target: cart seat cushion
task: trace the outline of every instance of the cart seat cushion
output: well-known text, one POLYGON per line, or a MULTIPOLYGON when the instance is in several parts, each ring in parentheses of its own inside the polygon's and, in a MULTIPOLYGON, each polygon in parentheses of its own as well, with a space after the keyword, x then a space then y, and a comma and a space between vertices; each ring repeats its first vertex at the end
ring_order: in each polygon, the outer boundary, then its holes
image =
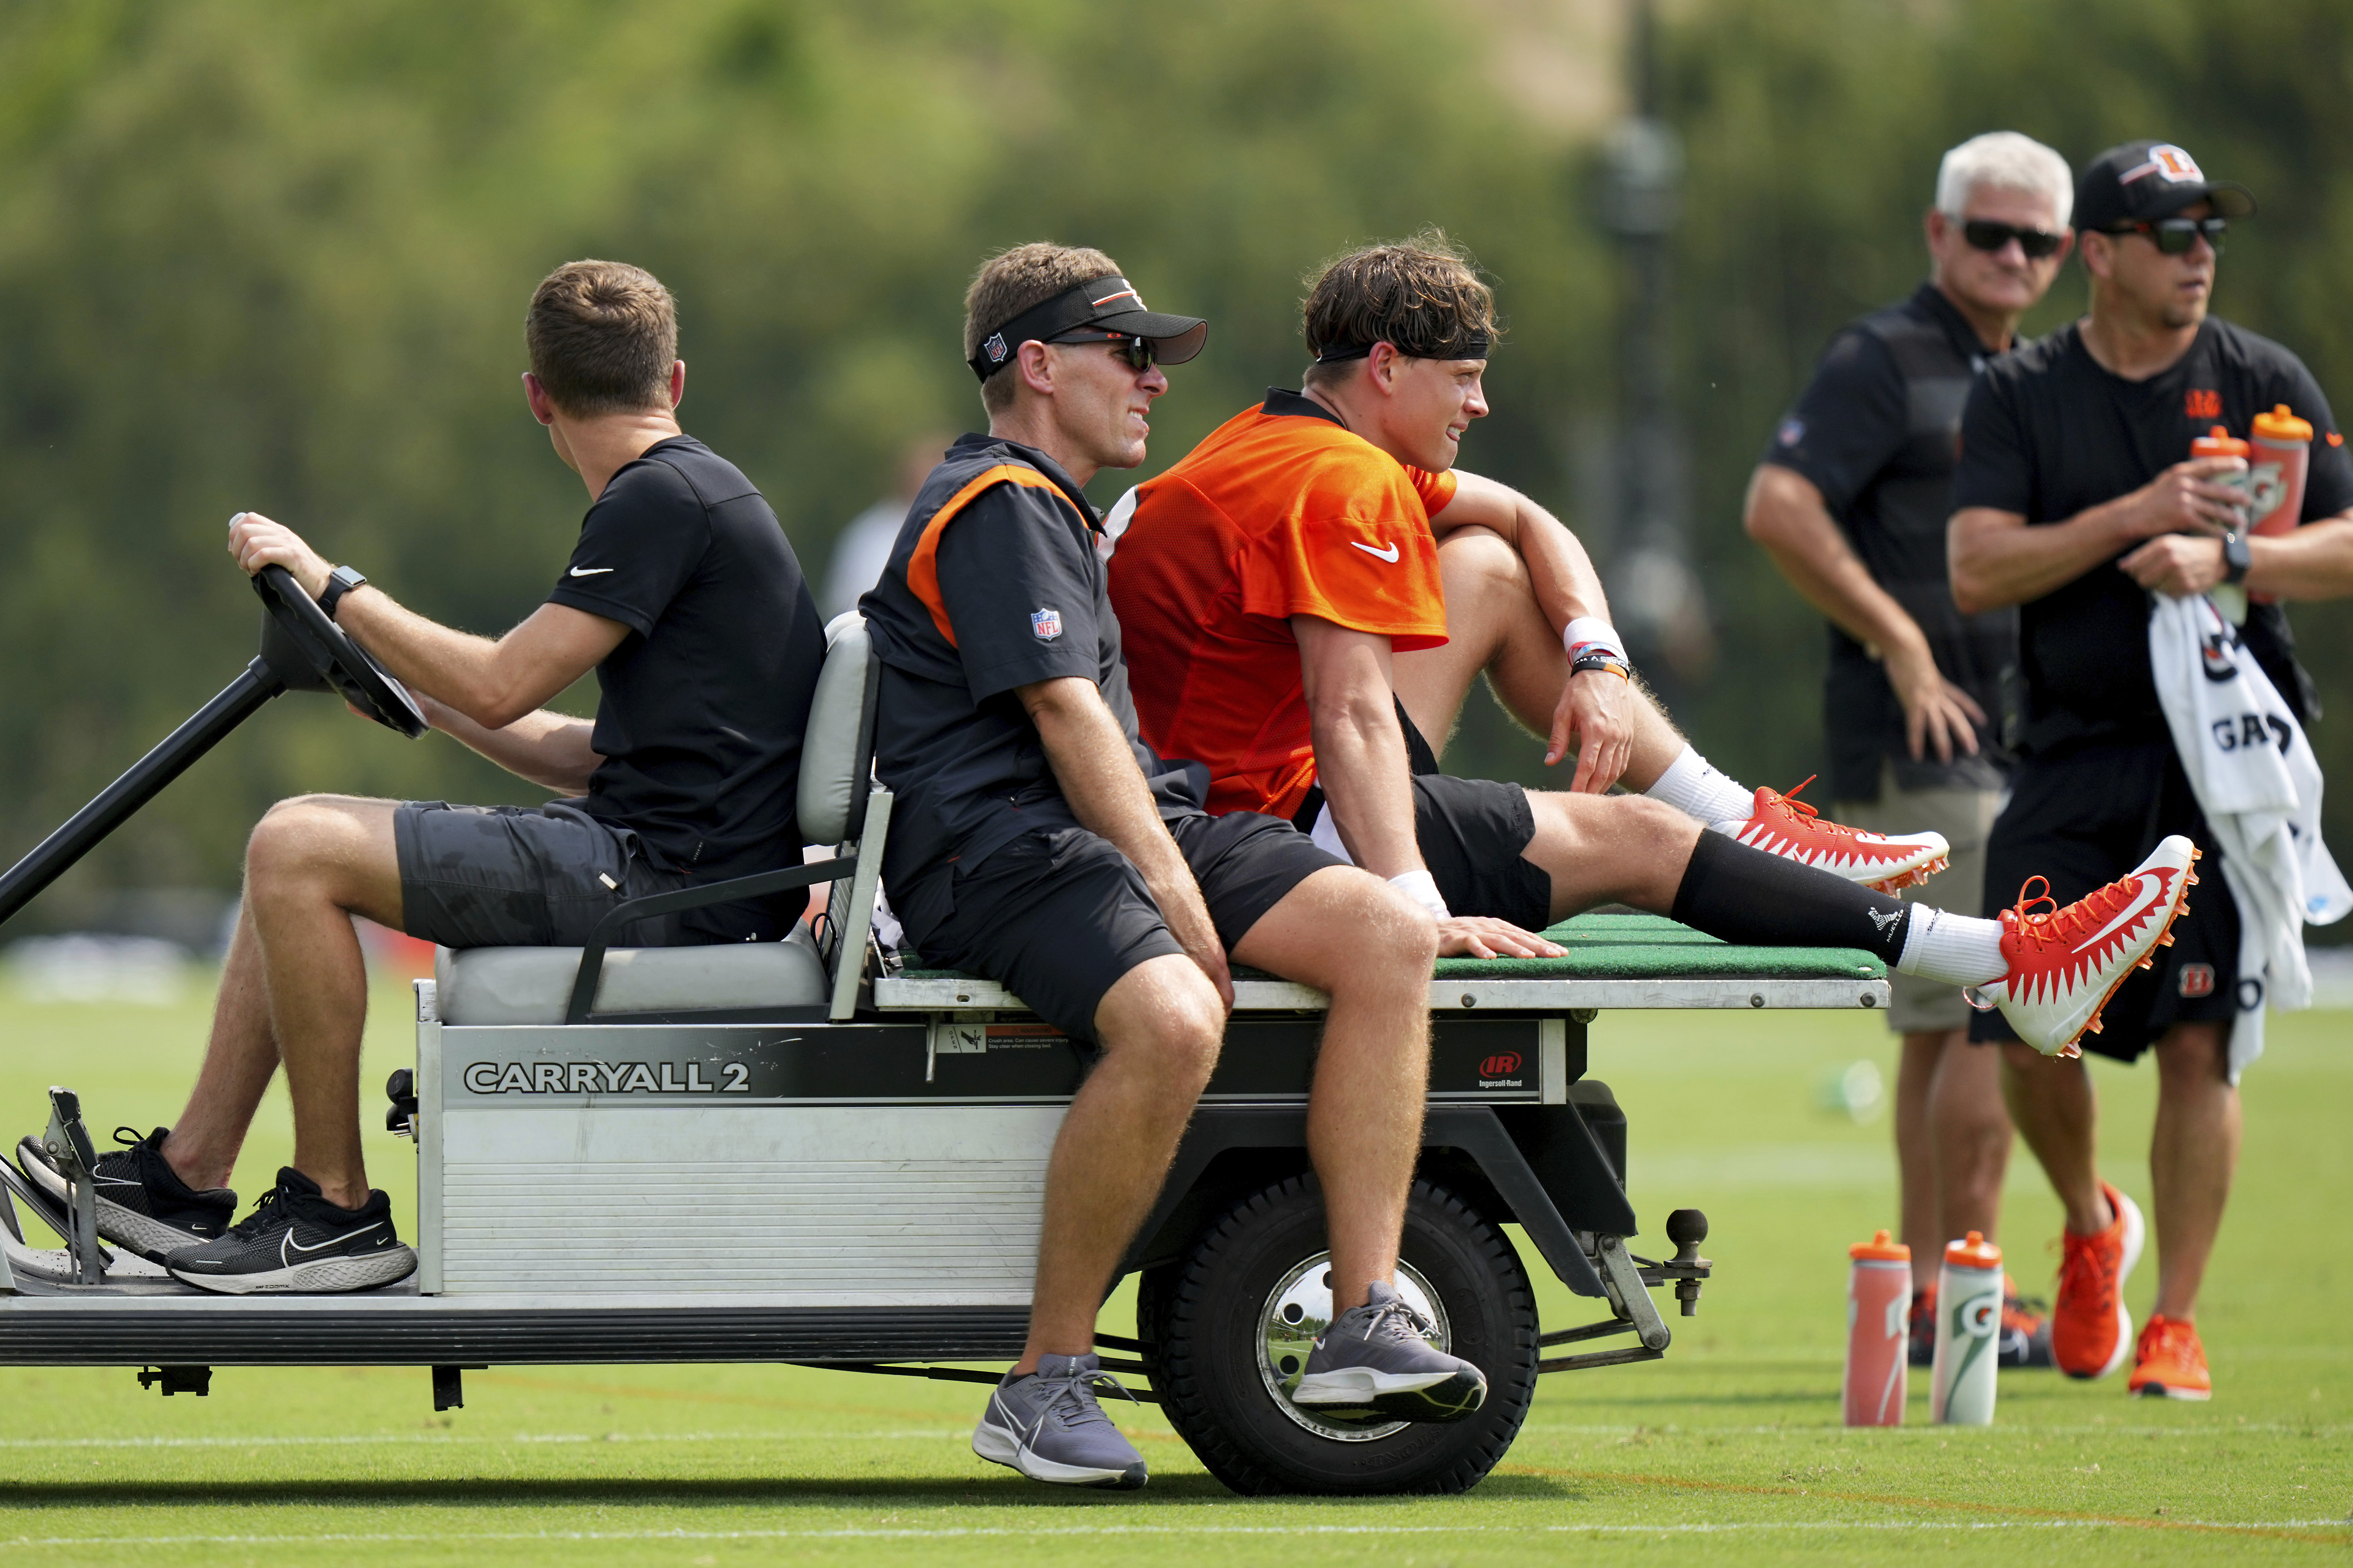
MULTIPOLYGON (((613 950, 607 952, 593 1007, 596 1014, 670 1013, 822 1005, 829 992, 824 968, 803 926, 796 925, 792 937, 781 942, 613 950)), ((582 957, 579 948, 501 947, 460 950, 438 949, 436 953, 437 1006, 443 1023, 462 1026, 562 1025, 582 957)))
POLYGON ((831 845, 846 841, 857 828, 850 819, 860 799, 858 786, 868 758, 860 738, 866 721, 866 692, 872 657, 871 639, 862 616, 849 611, 828 626, 828 651, 820 673, 805 734, 797 781, 797 815, 806 843, 831 845))
MULTIPOLYGON (((1558 958, 1482 960, 1447 957, 1437 962, 1436 977, 1442 980, 1721 978, 1824 979, 1885 979, 1885 965, 1866 950, 1735 946, 1661 916, 1632 912, 1583 914, 1548 928, 1543 934, 1568 951, 1558 958)), ((921 969, 913 958, 905 973, 916 978, 951 976, 955 972, 921 969)), ((1237 967, 1234 978, 1271 978, 1237 967)))

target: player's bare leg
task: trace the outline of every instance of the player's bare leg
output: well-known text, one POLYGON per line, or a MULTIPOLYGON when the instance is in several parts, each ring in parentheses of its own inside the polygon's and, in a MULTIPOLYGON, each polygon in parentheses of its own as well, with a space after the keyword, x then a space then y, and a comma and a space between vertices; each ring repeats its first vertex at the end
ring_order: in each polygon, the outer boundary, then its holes
MULTIPOLYGON (((1539 604, 1524 561, 1507 541, 1489 529, 1474 527, 1457 530, 1441 540, 1439 553, 1447 608, 1449 643, 1440 647, 1396 655, 1393 663, 1397 695, 1424 737, 1441 757, 1473 684, 1483 674, 1504 710, 1538 738, 1548 735, 1568 677, 1567 652, 1539 604)), ((1685 740, 1654 702, 1638 689, 1632 749, 1623 782, 1631 791, 1647 789, 1685 748, 1685 740)))
POLYGON ((1103 1052, 1065 1116, 1050 1158, 1044 1194, 1044 1218, 1028 1340, 1015 1376, 1036 1371, 1040 1354, 1085 1355, 1093 1352, 1096 1318, 1113 1269, 1157 1194, 1190 1113, 1216 1063, 1223 1033, 1223 1010, 1214 987, 1189 957, 1167 955, 1148 960, 1120 977, 1099 1005, 1093 1020, 1103 1052))
POLYGON ((358 1070, 366 1005, 366 965, 350 916, 357 912, 397 930, 403 914, 390 801, 313 795, 278 803, 258 826, 248 847, 245 901, 205 1068, 164 1153, 184 1178, 221 1184, 276 1059, 284 1060, 297 1134, 293 1166, 317 1183, 327 1201, 350 1209, 366 1202, 368 1192, 358 1125, 358 1070))
POLYGON ((1599 795, 1530 791, 1527 796, 1536 829, 1523 857, 1546 872, 1552 882, 1551 916, 1555 921, 1600 903, 1620 902, 1660 913, 1672 912, 1702 827, 1695 821, 1671 807, 1641 796, 1599 795))
POLYGON ((1358 870, 1334 867, 1313 874, 1263 916, 1233 949, 1234 960, 1314 986, 1331 995, 1309 1107, 1308 1144, 1323 1193, 1331 1244, 1335 1310, 1364 1305, 1370 1284, 1393 1280, 1407 1198, 1419 1152, 1429 1055, 1428 986, 1437 946, 1434 927, 1405 897, 1358 870))
POLYGON ((1976 1230, 1993 1238, 2013 1132, 2000 1096, 2000 1051, 1971 1047, 1965 1030, 1913 1032, 1904 1036, 1895 1097, 1895 1132, 1901 1184, 1904 1237, 1912 1245, 1915 1289, 1933 1286, 1943 1242, 1976 1230))
POLYGON ((2096 1097, 2084 1061, 2040 1056, 2030 1046, 2008 1041, 2001 1046, 2003 1095, 2014 1125, 2040 1163, 2064 1210, 2066 1228, 2082 1237, 2104 1232, 2114 1221, 2114 1213, 2102 1191, 2095 1161, 2096 1097))
POLYGON ((2242 1135, 2241 1099, 2228 1077, 2228 1025, 2199 1022, 2174 1025, 2155 1045, 2160 1091, 2149 1157, 2159 1269, 2155 1314, 2179 1322, 2193 1321, 2197 1297, 2220 1227, 2235 1170, 2242 1135))

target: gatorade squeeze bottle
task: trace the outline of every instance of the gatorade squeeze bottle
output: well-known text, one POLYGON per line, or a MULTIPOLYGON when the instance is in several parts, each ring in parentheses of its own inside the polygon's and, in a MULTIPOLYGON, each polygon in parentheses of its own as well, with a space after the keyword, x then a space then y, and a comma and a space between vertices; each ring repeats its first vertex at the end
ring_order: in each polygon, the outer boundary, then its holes
POLYGON ((1841 1392, 1846 1426, 1891 1426, 1904 1424, 1907 1389, 1908 1317, 1911 1290, 1910 1247, 1891 1240, 1889 1232, 1882 1228, 1870 1242, 1852 1244, 1848 1310, 1850 1335, 1841 1392))
MULTIPOLYGON (((2267 535, 2284 533, 2298 526, 2305 492, 2314 432, 2310 423, 2295 416, 2286 405, 2277 405, 2270 413, 2256 414, 2252 423, 2250 448, 2253 533, 2267 535)), ((2275 602, 2273 595, 2251 595, 2259 604, 2275 602)))
POLYGON ((1938 1424, 1990 1426, 1995 1404, 1997 1366, 2004 1279, 2000 1250, 1972 1230, 1965 1239, 1948 1243, 1940 1269, 1931 1392, 1931 1420, 1938 1424))
MULTIPOLYGON (((2230 437, 2224 426, 2214 426, 2209 436, 2192 438, 2190 455, 2193 459, 2232 457, 2249 460, 2252 450, 2250 443, 2230 437)), ((2213 476, 2211 482, 2239 492, 2240 531, 2246 533, 2256 517, 2253 489, 2254 475, 2251 465, 2239 472, 2213 476)), ((2234 626, 2244 625, 2247 614, 2247 596, 2242 585, 2217 583, 2207 594, 2225 620, 2234 626)))

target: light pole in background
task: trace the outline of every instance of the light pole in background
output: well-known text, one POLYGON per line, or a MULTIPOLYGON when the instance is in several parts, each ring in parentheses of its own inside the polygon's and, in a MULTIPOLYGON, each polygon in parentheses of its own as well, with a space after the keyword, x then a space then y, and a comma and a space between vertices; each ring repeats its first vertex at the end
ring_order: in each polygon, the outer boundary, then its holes
POLYGON ((1677 218, 1683 163, 1683 143, 1662 116, 1653 0, 1630 0, 1630 115, 1612 130, 1605 146, 1602 215, 1624 258, 1620 353, 1620 393, 1619 431, 1612 447, 1616 522, 1606 578, 1617 625, 1630 643, 1630 652, 1669 703, 1705 674, 1715 650, 1704 595, 1693 566, 1689 535, 1691 449, 1672 397, 1672 362, 1669 331, 1670 237, 1677 218))

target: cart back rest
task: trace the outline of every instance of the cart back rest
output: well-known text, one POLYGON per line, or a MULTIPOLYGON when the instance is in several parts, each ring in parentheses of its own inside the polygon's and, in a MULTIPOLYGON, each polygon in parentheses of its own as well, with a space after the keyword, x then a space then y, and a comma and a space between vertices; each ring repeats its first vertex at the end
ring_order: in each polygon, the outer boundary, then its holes
POLYGON ((797 787, 797 817, 806 843, 836 845, 861 833, 871 780, 879 669, 864 619, 854 611, 837 617, 828 627, 828 648, 805 731, 797 787))

